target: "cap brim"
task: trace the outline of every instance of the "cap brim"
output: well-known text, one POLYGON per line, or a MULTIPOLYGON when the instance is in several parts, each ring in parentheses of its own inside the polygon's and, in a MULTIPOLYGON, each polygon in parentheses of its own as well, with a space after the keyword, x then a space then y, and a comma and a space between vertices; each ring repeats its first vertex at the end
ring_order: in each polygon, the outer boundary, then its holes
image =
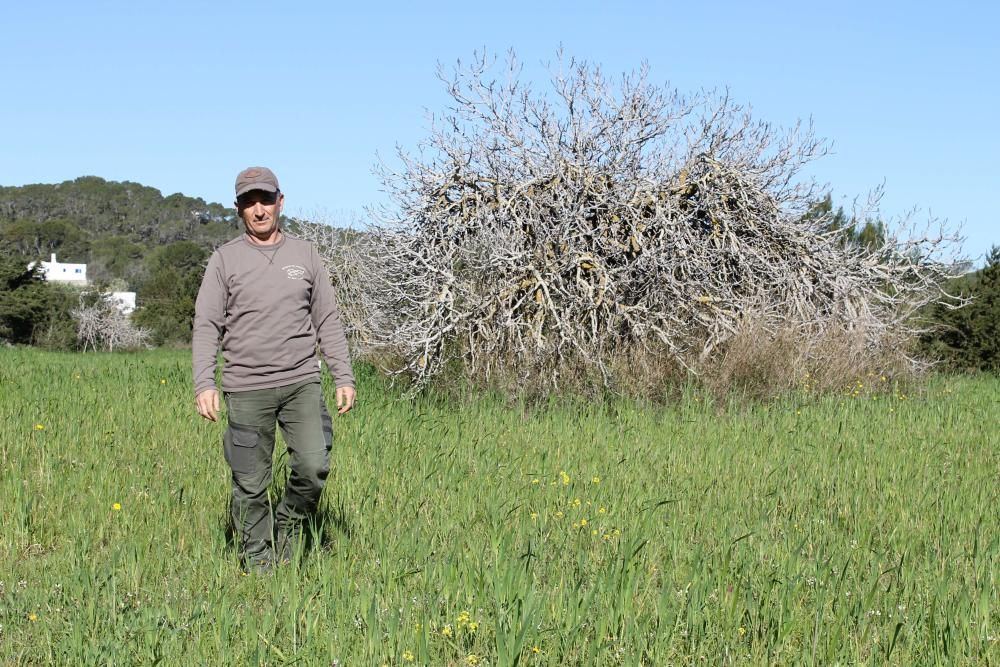
POLYGON ((238 197, 248 192, 255 190, 260 190, 272 193, 279 191, 272 183, 264 182, 259 182, 257 183, 249 183, 242 186, 236 191, 236 196, 238 197))

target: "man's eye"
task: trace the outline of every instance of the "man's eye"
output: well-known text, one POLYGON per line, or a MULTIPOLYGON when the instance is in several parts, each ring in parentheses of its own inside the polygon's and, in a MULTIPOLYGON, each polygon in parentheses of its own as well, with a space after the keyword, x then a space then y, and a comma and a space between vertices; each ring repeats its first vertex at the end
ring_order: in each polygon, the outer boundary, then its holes
POLYGON ((247 207, 253 206, 258 203, 265 205, 273 205, 276 201, 276 197, 257 197, 253 198, 248 198, 241 201, 242 206, 247 207))

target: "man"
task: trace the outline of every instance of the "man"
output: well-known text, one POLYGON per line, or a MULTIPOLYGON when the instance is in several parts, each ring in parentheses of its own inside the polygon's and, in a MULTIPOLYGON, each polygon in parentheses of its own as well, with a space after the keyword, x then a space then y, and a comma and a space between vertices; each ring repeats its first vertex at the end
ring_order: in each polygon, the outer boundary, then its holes
POLYGON ((241 558, 246 569, 267 572, 274 563, 289 560, 302 537, 302 523, 315 513, 328 472, 332 437, 332 422, 322 394, 316 352, 317 344, 336 382, 336 404, 339 414, 346 414, 355 404, 355 391, 345 335, 328 273, 311 243, 284 234, 279 223, 284 199, 273 171, 263 167, 251 167, 240 172, 236 180, 236 209, 246 233, 218 248, 210 258, 196 301, 192 344, 194 384, 197 412, 208 420, 217 421, 220 407, 215 381, 216 356, 220 341, 223 359, 222 391, 226 402, 228 426, 224 438, 224 454, 232 472, 232 519, 240 540, 241 558), (287 444, 290 473, 284 495, 272 512, 267 490, 272 480, 272 457, 277 423, 287 444))

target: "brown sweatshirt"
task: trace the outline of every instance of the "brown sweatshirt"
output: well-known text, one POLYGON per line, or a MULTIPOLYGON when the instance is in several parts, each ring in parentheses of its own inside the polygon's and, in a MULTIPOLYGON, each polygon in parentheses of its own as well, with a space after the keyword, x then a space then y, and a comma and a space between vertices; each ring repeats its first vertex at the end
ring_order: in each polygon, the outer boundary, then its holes
POLYGON ((355 386, 346 339, 328 273, 311 243, 284 234, 277 244, 269 246, 254 245, 245 234, 217 248, 209 260, 196 301, 192 341, 194 393, 215 387, 215 368, 220 339, 223 358, 222 391, 233 392, 284 386, 318 375, 317 344, 338 386, 355 386))

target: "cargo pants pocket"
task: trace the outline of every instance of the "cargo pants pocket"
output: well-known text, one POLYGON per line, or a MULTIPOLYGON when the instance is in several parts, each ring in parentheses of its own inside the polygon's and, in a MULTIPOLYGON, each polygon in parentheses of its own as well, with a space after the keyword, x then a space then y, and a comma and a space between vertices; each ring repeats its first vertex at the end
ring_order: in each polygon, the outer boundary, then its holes
POLYGON ((260 447, 260 428, 230 422, 224 436, 224 456, 231 469, 236 473, 253 473, 258 469, 261 456, 260 447))

